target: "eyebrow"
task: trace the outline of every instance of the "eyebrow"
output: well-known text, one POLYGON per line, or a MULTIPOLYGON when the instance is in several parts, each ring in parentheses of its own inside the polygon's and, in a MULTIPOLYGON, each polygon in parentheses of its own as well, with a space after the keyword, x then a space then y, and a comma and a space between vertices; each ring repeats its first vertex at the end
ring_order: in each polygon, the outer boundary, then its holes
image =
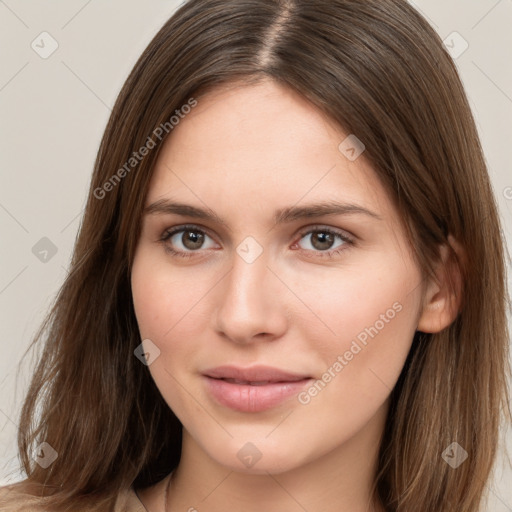
MULTIPOLYGON (((273 222, 276 224, 290 223, 297 220, 314 218, 331 215, 340 215, 363 214, 379 220, 384 220, 381 216, 374 212, 357 204, 347 203, 342 203, 334 201, 326 201, 300 206, 292 206, 283 208, 276 211, 274 215, 273 222)), ((174 202, 167 199, 161 199, 145 207, 144 211, 144 215, 160 214, 174 214, 212 221, 227 227, 227 222, 210 209, 205 207, 205 209, 178 202, 174 202)))

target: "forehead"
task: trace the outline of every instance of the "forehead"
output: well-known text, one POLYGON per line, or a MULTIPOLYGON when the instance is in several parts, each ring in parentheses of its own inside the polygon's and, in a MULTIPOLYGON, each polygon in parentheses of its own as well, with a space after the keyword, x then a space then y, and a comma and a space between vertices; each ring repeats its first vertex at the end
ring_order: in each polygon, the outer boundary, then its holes
POLYGON ((245 209, 255 208, 264 209, 266 205, 285 207, 300 201, 333 200, 350 202, 383 210, 389 207, 386 196, 373 170, 362 155, 352 162, 339 147, 350 134, 346 133, 315 106, 293 90, 270 81, 255 85, 235 86, 215 90, 197 99, 198 105, 178 123, 165 141, 156 163, 149 190, 146 205, 164 197, 170 197, 202 202, 215 209, 220 201, 224 207, 236 206, 242 214, 245 209))

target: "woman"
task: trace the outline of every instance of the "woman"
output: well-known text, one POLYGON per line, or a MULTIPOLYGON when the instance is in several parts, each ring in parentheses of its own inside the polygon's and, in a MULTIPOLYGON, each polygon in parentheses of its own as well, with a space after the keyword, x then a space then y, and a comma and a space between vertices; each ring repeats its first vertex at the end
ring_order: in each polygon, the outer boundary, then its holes
POLYGON ((27 479, 2 491, 0 510, 168 511, 173 510, 360 511, 478 511, 495 457, 501 408, 507 404, 506 378, 508 370, 504 257, 499 220, 475 124, 457 72, 439 37, 411 6, 401 0, 192 0, 181 6, 144 51, 118 97, 100 147, 70 273, 38 338, 44 338, 45 349, 23 407, 18 444, 27 479))

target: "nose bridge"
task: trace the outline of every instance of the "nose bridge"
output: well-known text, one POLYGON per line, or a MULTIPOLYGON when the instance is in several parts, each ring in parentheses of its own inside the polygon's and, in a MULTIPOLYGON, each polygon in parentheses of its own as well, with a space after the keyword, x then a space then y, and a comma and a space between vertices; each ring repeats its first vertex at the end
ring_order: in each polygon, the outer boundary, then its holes
POLYGON ((262 333, 277 335, 283 327, 284 319, 281 314, 282 309, 278 306, 278 298, 283 296, 278 289, 279 281, 268 267, 269 263, 268 252, 264 251, 260 244, 256 245, 255 241, 246 239, 237 247, 232 259, 232 269, 225 277, 218 309, 217 328, 230 338, 237 341, 250 341, 253 336, 262 333))
POLYGON ((258 256, 255 252, 253 248, 248 249, 242 243, 237 249, 237 254, 233 255, 232 269, 228 277, 228 284, 225 292, 224 303, 228 306, 236 309, 239 314, 245 309, 253 315, 257 315, 259 310, 263 307, 265 297, 268 293, 269 280, 267 274, 270 272, 267 266, 269 264, 267 255, 262 251, 258 256))

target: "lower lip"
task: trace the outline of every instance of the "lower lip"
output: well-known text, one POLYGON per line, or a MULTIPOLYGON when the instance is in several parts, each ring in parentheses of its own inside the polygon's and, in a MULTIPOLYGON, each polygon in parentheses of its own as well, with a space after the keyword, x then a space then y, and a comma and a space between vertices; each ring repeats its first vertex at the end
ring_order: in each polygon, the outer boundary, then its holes
POLYGON ((216 401, 222 405, 241 412, 259 412, 270 409, 277 406, 293 395, 296 395, 307 385, 314 379, 308 378, 299 381, 287 382, 279 382, 262 385, 250 385, 230 383, 226 381, 205 376, 205 380, 207 388, 216 401))

